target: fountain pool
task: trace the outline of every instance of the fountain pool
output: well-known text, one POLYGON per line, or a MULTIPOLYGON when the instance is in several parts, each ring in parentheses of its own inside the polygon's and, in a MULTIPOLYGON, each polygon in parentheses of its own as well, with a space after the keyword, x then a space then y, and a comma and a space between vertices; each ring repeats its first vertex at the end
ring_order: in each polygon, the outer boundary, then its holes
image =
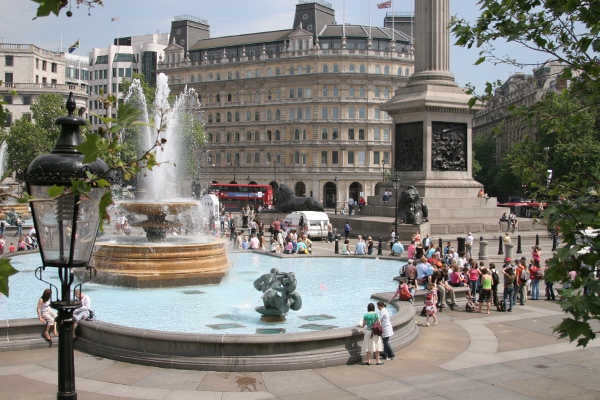
MULTIPOLYGON (((392 279, 398 268, 398 261, 379 260, 368 258, 277 258, 257 253, 229 253, 229 259, 235 264, 220 285, 187 286, 174 288, 132 289, 88 283, 83 286, 83 292, 89 294, 98 320, 120 325, 145 329, 176 332, 234 334, 247 334, 277 332, 281 328, 288 332, 305 332, 342 327, 356 326, 366 310, 371 294, 384 291, 392 291, 397 287, 392 279), (261 293, 252 287, 254 280, 274 267, 281 271, 294 272, 298 282, 297 290, 302 298, 303 305, 301 311, 288 313, 286 322, 279 324, 269 324, 260 321, 260 315, 254 311, 255 306, 262 305, 261 293)), ((20 272, 10 278, 10 298, 0 297, 0 319, 9 319, 34 317, 37 300, 47 285, 34 278, 34 270, 40 264, 39 253, 13 257, 12 263, 20 272)), ((58 279, 49 268, 45 273, 55 285, 58 279)), ((394 307, 389 307, 390 313, 395 313, 394 307)))

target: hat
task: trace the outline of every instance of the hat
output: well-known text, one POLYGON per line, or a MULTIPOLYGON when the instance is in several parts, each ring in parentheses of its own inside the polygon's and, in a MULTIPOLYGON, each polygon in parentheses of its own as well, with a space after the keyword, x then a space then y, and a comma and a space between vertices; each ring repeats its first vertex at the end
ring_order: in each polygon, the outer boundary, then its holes
POLYGON ((511 259, 508 257, 504 259, 504 262, 508 263, 506 262, 511 262, 511 259))
POLYGON ((415 262, 414 261, 413 259, 409 259, 407 260, 408 264, 412 264, 411 265, 415 262))
POLYGON ((468 231, 468 235, 471 235, 473 233, 469 232, 468 231))

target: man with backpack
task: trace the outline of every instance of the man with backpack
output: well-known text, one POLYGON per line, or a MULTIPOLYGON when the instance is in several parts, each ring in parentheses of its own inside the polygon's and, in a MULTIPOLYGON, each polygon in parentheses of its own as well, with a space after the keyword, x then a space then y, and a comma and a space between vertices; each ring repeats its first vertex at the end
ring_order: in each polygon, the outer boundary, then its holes
POLYGON ((490 263, 489 265, 490 271, 492 278, 492 298, 494 306, 498 307, 498 286, 500 282, 499 276, 496 270, 495 264, 494 263, 490 263))
POLYGON ((530 279, 530 275, 524 261, 520 260, 519 259, 516 273, 517 279, 517 289, 515 293, 515 304, 516 302, 516 294, 520 295, 519 296, 520 302, 519 304, 523 306, 525 305, 527 294, 527 288, 526 288, 528 280, 530 279))
POLYGON ((510 264, 510 259, 506 257, 504 266, 502 270, 504 277, 504 287, 502 307, 502 311, 506 311, 511 312, 514 305, 514 283, 516 279, 514 268, 510 264), (507 310, 507 300, 509 304, 509 308, 507 310))

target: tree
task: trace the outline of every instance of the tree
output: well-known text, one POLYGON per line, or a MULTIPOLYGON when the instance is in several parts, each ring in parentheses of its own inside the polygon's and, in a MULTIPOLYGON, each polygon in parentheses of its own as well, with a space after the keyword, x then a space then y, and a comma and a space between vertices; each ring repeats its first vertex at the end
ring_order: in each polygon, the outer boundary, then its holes
POLYGON ((493 193, 493 186, 495 173, 497 172, 496 159, 496 151, 495 138, 488 136, 480 135, 473 138, 473 144, 472 146, 474 166, 475 168, 475 161, 479 167, 476 172, 474 167, 473 175, 474 179, 483 184, 488 194, 493 193))
MULTIPOLYGON (((48 16, 52 13, 58 16, 61 10, 69 5, 69 9, 66 13, 66 17, 71 17, 73 14, 71 10, 71 3, 67 0, 31 0, 34 2, 39 4, 36 16, 35 18, 48 16)), ((78 9, 80 4, 87 5, 88 7, 88 15, 90 9, 97 5, 103 6, 102 0, 75 0, 78 9)))
POLYGON ((16 120, 7 133, 3 135, 3 139, 7 144, 7 169, 24 171, 32 160, 40 155, 49 153, 53 148, 61 128, 54 124, 55 119, 66 114, 65 103, 61 95, 52 93, 44 93, 37 98, 31 105, 32 117, 32 121, 23 118, 16 120))
MULTIPOLYGON (((598 139, 600 99, 600 38, 600 0, 480 0, 481 14, 473 26, 455 17, 451 22, 451 29, 457 39, 457 45, 482 49, 476 65, 488 61, 521 65, 525 64, 508 56, 498 57, 494 54, 493 41, 500 40, 516 43, 546 56, 552 61, 560 61, 565 67, 559 78, 568 83, 569 90, 563 94, 547 96, 532 108, 514 110, 539 128, 539 138, 527 138, 512 148, 506 160, 513 174, 528 184, 533 195, 543 199, 554 200, 544 214, 550 228, 557 227, 563 238, 563 243, 550 261, 545 279, 566 284, 570 288, 561 290, 561 306, 569 315, 554 330, 583 346, 597 336, 590 323, 600 320, 600 282, 596 276, 596 269, 600 264, 600 236, 588 233, 600 227, 600 206, 597 198, 600 181, 598 162, 593 154, 599 150, 598 139), (548 170, 552 169, 551 180, 548 170)), ((484 96, 491 96, 495 85, 487 83, 484 96)))

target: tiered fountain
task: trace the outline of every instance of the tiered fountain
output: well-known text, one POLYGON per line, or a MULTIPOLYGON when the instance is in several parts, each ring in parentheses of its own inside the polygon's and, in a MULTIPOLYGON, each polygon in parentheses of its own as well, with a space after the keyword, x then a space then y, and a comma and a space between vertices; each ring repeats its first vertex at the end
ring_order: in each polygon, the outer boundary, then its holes
MULTIPOLYGON (((171 110, 167 100, 169 93, 167 78, 164 74, 159 74, 157 81, 157 90, 154 108, 156 116, 161 115, 167 120, 167 130, 157 139, 155 130, 147 129, 144 135, 143 149, 147 149, 163 137, 168 139, 163 151, 157 152, 157 160, 161 165, 148 172, 145 177, 140 178, 138 186, 138 201, 122 201, 117 204, 121 209, 140 215, 146 215, 146 219, 131 225, 143 228, 147 238, 130 236, 120 237, 107 241, 98 241, 93 259, 93 264, 99 272, 94 282, 130 287, 151 287, 180 286, 220 282, 227 273, 231 265, 226 256, 225 242, 219 239, 196 236, 168 236, 170 229, 182 227, 182 223, 169 218, 173 215, 184 214, 184 219, 193 218, 199 211, 198 202, 180 199, 178 191, 178 170, 175 162, 180 151, 178 138, 181 109, 197 101, 197 96, 193 89, 186 89, 177 99, 174 106, 171 110)), ((142 110, 146 110, 146 103, 139 82, 135 79, 125 100, 133 102, 142 110)), ((148 120, 147 113, 143 117, 148 120)))

